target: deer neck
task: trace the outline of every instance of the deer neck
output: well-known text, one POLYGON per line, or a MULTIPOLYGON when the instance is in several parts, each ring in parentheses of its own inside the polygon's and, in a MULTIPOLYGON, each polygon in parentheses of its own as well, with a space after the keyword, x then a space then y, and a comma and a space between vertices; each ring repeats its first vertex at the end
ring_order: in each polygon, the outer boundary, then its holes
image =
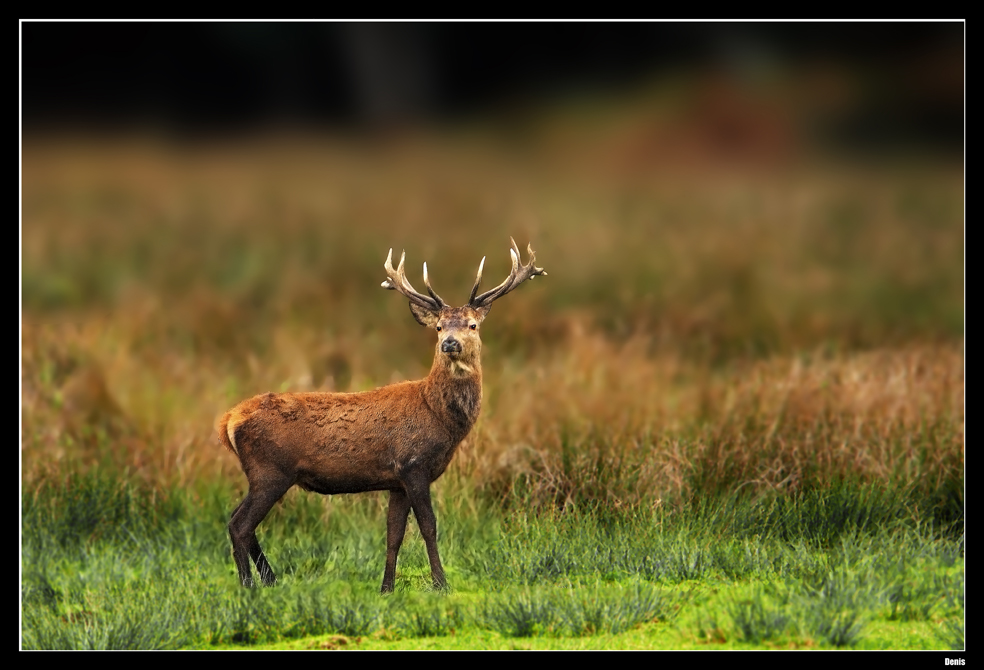
POLYGON ((482 370, 479 356, 466 359, 452 359, 438 352, 424 388, 428 404, 454 435, 464 437, 474 424, 480 412, 482 396, 482 370))

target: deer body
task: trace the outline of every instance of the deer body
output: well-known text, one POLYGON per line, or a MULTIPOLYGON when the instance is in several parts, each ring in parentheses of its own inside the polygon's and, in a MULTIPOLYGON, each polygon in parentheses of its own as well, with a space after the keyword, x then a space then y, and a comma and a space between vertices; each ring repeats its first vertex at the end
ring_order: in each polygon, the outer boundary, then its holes
POLYGON ((249 560, 253 559, 264 585, 277 580, 256 539, 255 529, 272 507, 294 485, 323 495, 390 490, 387 526, 387 554, 381 591, 393 591, 397 555, 404 536, 409 512, 412 508, 427 549, 434 585, 442 589, 446 584, 436 544, 436 521, 431 504, 429 485, 443 473, 480 414, 482 394, 481 347, 479 327, 494 300, 517 287, 524 280, 545 272, 533 265, 533 253, 527 266, 518 265, 518 249, 513 241, 513 272, 500 286, 476 297, 483 269, 481 265, 468 306, 449 308, 431 289, 424 264, 424 277, 430 297, 417 293, 404 278, 402 258, 398 269, 393 271, 390 257, 385 264, 389 278, 382 284, 409 297, 412 314, 423 325, 435 328, 438 334, 434 363, 426 379, 393 384, 362 393, 269 393, 255 396, 235 406, 221 418, 217 426, 220 442, 237 456, 249 483, 249 493, 232 514, 229 529, 235 560, 242 585, 253 586, 249 560))

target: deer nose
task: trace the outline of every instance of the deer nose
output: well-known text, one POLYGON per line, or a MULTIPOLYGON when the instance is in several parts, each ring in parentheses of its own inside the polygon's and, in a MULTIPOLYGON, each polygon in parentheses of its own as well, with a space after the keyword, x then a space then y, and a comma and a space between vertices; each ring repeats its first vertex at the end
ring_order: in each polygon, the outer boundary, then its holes
POLYGON ((460 342, 453 338, 449 337, 441 343, 441 351, 444 353, 461 353, 462 349, 460 342))

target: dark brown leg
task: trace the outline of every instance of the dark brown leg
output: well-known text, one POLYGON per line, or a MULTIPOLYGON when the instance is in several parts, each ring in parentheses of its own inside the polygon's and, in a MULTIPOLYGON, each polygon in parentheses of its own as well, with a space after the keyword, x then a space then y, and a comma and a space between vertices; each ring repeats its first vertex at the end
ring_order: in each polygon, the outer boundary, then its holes
POLYGON ((438 552, 436 532, 436 518, 432 508, 429 486, 429 482, 425 480, 419 480, 408 486, 408 496, 428 553, 434 587, 438 589, 446 589, 446 580, 438 552))
POLYGON ((263 584, 268 585, 275 583, 276 577, 261 549, 255 534, 256 528, 273 506, 286 492, 290 485, 285 482, 275 488, 267 486, 257 491, 252 485, 246 497, 233 513, 229 526, 229 531, 233 547, 233 553, 239 574, 241 585, 252 588, 253 584, 249 560, 251 556, 256 565, 263 584))
POLYGON ((394 590, 397 556, 404 538, 410 507, 410 502, 405 492, 401 490, 392 490, 390 494, 387 521, 387 551, 386 562, 381 590, 382 593, 388 593, 394 590))

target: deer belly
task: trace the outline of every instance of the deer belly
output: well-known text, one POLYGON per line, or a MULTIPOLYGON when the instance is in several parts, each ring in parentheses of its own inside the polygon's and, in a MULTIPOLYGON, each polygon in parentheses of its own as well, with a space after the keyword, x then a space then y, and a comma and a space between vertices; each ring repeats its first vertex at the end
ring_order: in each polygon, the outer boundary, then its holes
POLYGON ((303 470, 298 473, 296 484, 306 490, 326 495, 331 494, 355 493, 396 488, 400 486, 399 481, 388 473, 377 471, 367 471, 363 469, 338 467, 331 470, 307 471, 303 470))
POLYGON ((299 464, 296 476, 296 482, 301 488, 323 494, 355 493, 368 491, 389 489, 399 485, 394 467, 376 458, 358 458, 356 454, 322 452, 316 457, 299 464))
POLYGON ((302 489, 324 495, 332 495, 394 489, 400 487, 399 483, 390 481, 360 477, 344 478, 330 478, 312 474, 301 478, 296 484, 302 489))

